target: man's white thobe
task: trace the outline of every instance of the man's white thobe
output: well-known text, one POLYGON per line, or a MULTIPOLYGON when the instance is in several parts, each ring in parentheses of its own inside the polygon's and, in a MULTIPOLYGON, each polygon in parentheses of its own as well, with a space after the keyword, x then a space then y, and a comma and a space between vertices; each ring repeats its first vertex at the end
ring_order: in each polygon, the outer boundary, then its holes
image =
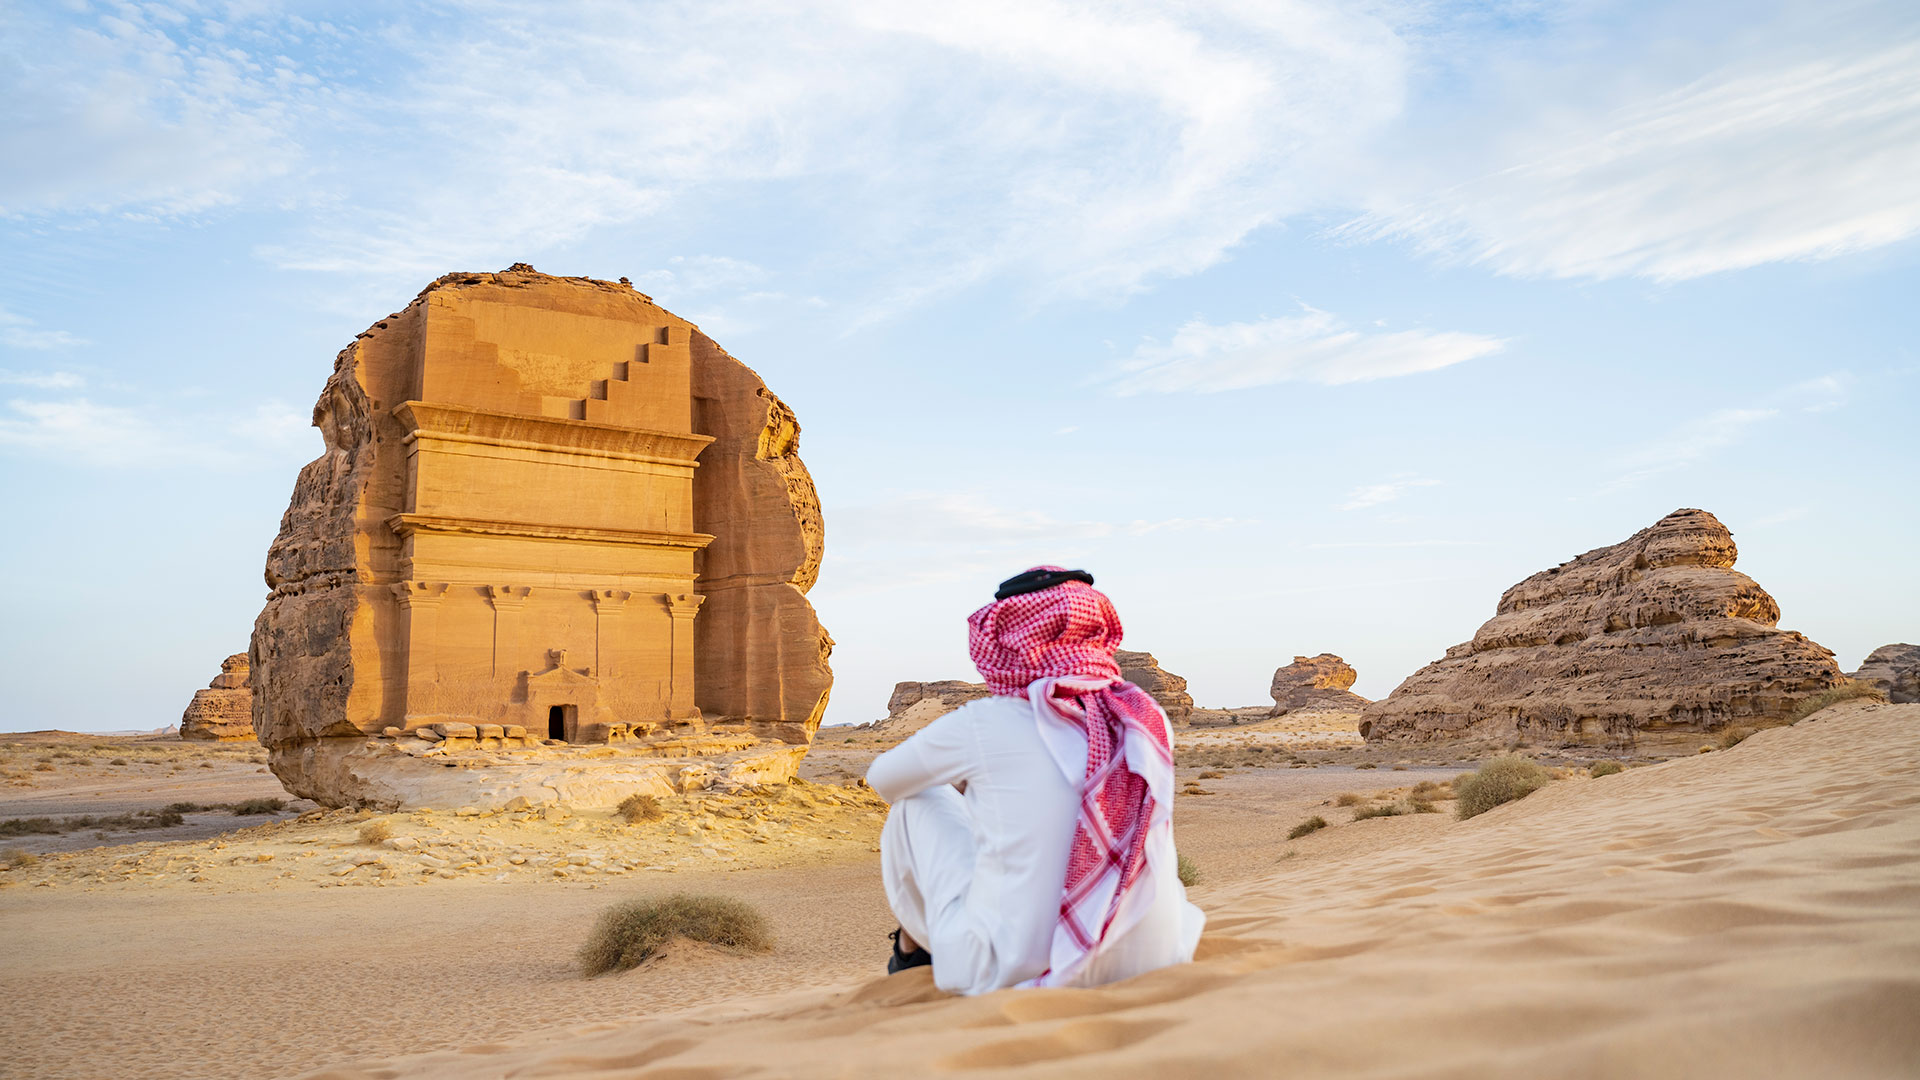
MULTIPOLYGON (((941 717, 872 763, 866 780, 891 806, 881 839, 883 878, 888 901, 903 930, 932 954, 934 983, 948 992, 973 995, 1022 983, 1047 971, 1079 809, 1086 750, 1084 735, 1079 736, 1079 760, 1072 782, 1042 739, 1032 703, 1025 697, 998 696, 977 700, 941 717), (964 795, 950 785, 965 781, 964 795)), ((1171 823, 1163 820, 1147 834, 1146 855, 1151 871, 1139 887, 1154 889, 1152 896, 1135 898, 1145 911, 1131 929, 1100 944, 1063 985, 1093 986, 1192 959, 1205 917, 1190 901, 1178 879, 1171 823)))

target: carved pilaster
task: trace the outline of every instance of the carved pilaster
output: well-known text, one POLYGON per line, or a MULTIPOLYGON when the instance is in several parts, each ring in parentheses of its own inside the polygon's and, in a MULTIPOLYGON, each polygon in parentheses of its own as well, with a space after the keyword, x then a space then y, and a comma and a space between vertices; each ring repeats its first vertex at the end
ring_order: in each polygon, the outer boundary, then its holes
POLYGON ((620 650, 620 616, 631 593, 624 590, 596 589, 589 592, 596 616, 596 633, 595 673, 603 679, 612 679, 617 673, 616 657, 620 650))
POLYGON ((694 619, 706 596, 696 594, 662 594, 661 599, 665 604, 671 620, 669 715, 671 719, 697 719, 701 716, 695 704, 694 619))
POLYGON ((391 590, 399 602, 405 617, 405 714, 413 715, 431 712, 430 702, 437 679, 436 661, 438 608, 449 586, 446 582, 406 581, 393 584, 391 590))
POLYGON ((531 593, 531 587, 493 585, 486 587, 486 592, 494 612, 491 674, 496 680, 503 674, 503 664, 510 664, 519 652, 520 613, 531 593))

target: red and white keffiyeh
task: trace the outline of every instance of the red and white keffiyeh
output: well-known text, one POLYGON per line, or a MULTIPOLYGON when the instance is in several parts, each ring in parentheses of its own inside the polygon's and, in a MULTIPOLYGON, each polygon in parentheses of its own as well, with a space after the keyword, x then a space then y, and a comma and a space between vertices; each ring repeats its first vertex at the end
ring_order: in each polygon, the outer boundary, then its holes
POLYGON ((1173 758, 1165 717, 1148 694, 1122 679, 1113 655, 1123 636, 1120 620, 1106 596, 1085 583, 1072 582, 996 601, 969 616, 969 653, 994 695, 1030 697, 1050 749, 1061 744, 1062 730, 1085 736, 1086 756, 1080 807, 1047 972, 1024 985, 1041 986, 1063 982, 1109 936, 1124 933, 1153 897, 1152 870, 1145 855, 1150 828, 1170 817, 1173 758))

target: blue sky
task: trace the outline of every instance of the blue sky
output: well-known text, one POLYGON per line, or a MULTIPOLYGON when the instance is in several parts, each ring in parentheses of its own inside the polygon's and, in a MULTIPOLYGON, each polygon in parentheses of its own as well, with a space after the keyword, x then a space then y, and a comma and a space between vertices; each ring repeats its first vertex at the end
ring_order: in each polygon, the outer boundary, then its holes
POLYGON ((1054 3, 326 4, 251 2, 10 4, 0 16, 0 506, 8 692, 0 728, 128 729, 166 725, 247 636, 263 596, 262 562, 299 466, 320 450, 307 416, 337 350, 440 273, 529 262, 550 273, 627 277, 755 367, 797 411, 828 519, 828 562, 813 599, 838 643, 831 723, 877 718, 895 680, 970 677, 962 620, 1001 577, 1042 560, 1089 567, 1123 612, 1130 646, 1152 650, 1210 706, 1264 703, 1271 671, 1297 653, 1340 652, 1373 697, 1474 631, 1510 583, 1690 505, 1712 510, 1735 531, 1746 570, 1850 670, 1875 645, 1920 638, 1914 407, 1920 395, 1920 10, 1904 3, 1054 3))

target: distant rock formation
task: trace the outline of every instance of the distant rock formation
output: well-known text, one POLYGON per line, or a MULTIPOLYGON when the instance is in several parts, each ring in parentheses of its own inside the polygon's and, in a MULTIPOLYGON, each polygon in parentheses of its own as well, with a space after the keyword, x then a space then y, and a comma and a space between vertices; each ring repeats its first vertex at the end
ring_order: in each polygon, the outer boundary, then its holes
POLYGON ((1896 643, 1882 646, 1871 653, 1859 669, 1852 674, 1853 679, 1874 685, 1887 695, 1889 702, 1895 704, 1920 702, 1920 645, 1896 643))
POLYGON ((873 725, 875 733, 903 737, 918 731, 934 720, 970 701, 989 696, 989 691, 984 683, 967 683, 956 679, 928 682, 901 682, 896 684, 889 698, 887 716, 873 725))
POLYGON ((1193 712, 1194 700, 1187 692, 1187 680, 1162 669, 1152 653, 1118 650, 1114 655, 1124 679, 1145 691, 1159 704, 1172 724, 1184 724, 1193 712))
POLYGON ((1268 715, 1277 718, 1293 711, 1312 710, 1358 711, 1370 703, 1367 699, 1349 691, 1357 678, 1357 671, 1336 654, 1324 653, 1312 657, 1295 655, 1292 663, 1275 670, 1269 691, 1275 703, 1268 715))
POLYGON ((1784 722, 1800 701, 1836 685, 1841 675, 1832 653, 1799 633, 1777 629, 1780 608, 1756 582, 1732 569, 1738 553, 1729 530, 1707 511, 1682 508, 1629 538, 1530 577, 1504 592, 1494 616, 1473 637, 1409 677, 1388 697, 1365 708, 1360 731, 1367 740, 1522 739, 1561 744, 1676 745, 1731 725, 1762 726, 1784 722))
POLYGON ((500 273, 451 273, 432 282, 402 311, 378 321, 339 354, 313 413, 326 450, 301 470, 265 568, 270 594, 252 635, 254 721, 275 773, 292 792, 330 806, 492 805, 510 797, 561 798, 538 775, 626 770, 631 780, 566 788, 596 800, 702 784, 784 781, 811 742, 828 700, 831 642, 805 596, 819 570, 824 535, 818 497, 797 452, 799 427, 792 412, 756 375, 695 327, 624 284, 546 275, 519 263, 500 273), (508 761, 487 756, 501 748, 533 755, 508 761))
POLYGON ((198 690, 183 714, 179 730, 180 737, 185 740, 228 741, 254 740, 255 735, 252 723, 252 691, 249 684, 249 663, 247 653, 231 655, 221 663, 221 673, 212 680, 207 688, 198 690))
MULTIPOLYGON (((934 720, 973 700, 989 696, 990 692, 984 683, 972 683, 956 680, 927 682, 904 681, 896 684, 889 698, 887 717, 873 723, 872 730, 877 734, 903 738, 923 728, 934 720)), ((1152 696, 1174 723, 1183 723, 1193 710, 1193 699, 1185 692, 1186 680, 1161 669, 1150 653, 1120 650, 1115 653, 1124 678, 1152 696)))

